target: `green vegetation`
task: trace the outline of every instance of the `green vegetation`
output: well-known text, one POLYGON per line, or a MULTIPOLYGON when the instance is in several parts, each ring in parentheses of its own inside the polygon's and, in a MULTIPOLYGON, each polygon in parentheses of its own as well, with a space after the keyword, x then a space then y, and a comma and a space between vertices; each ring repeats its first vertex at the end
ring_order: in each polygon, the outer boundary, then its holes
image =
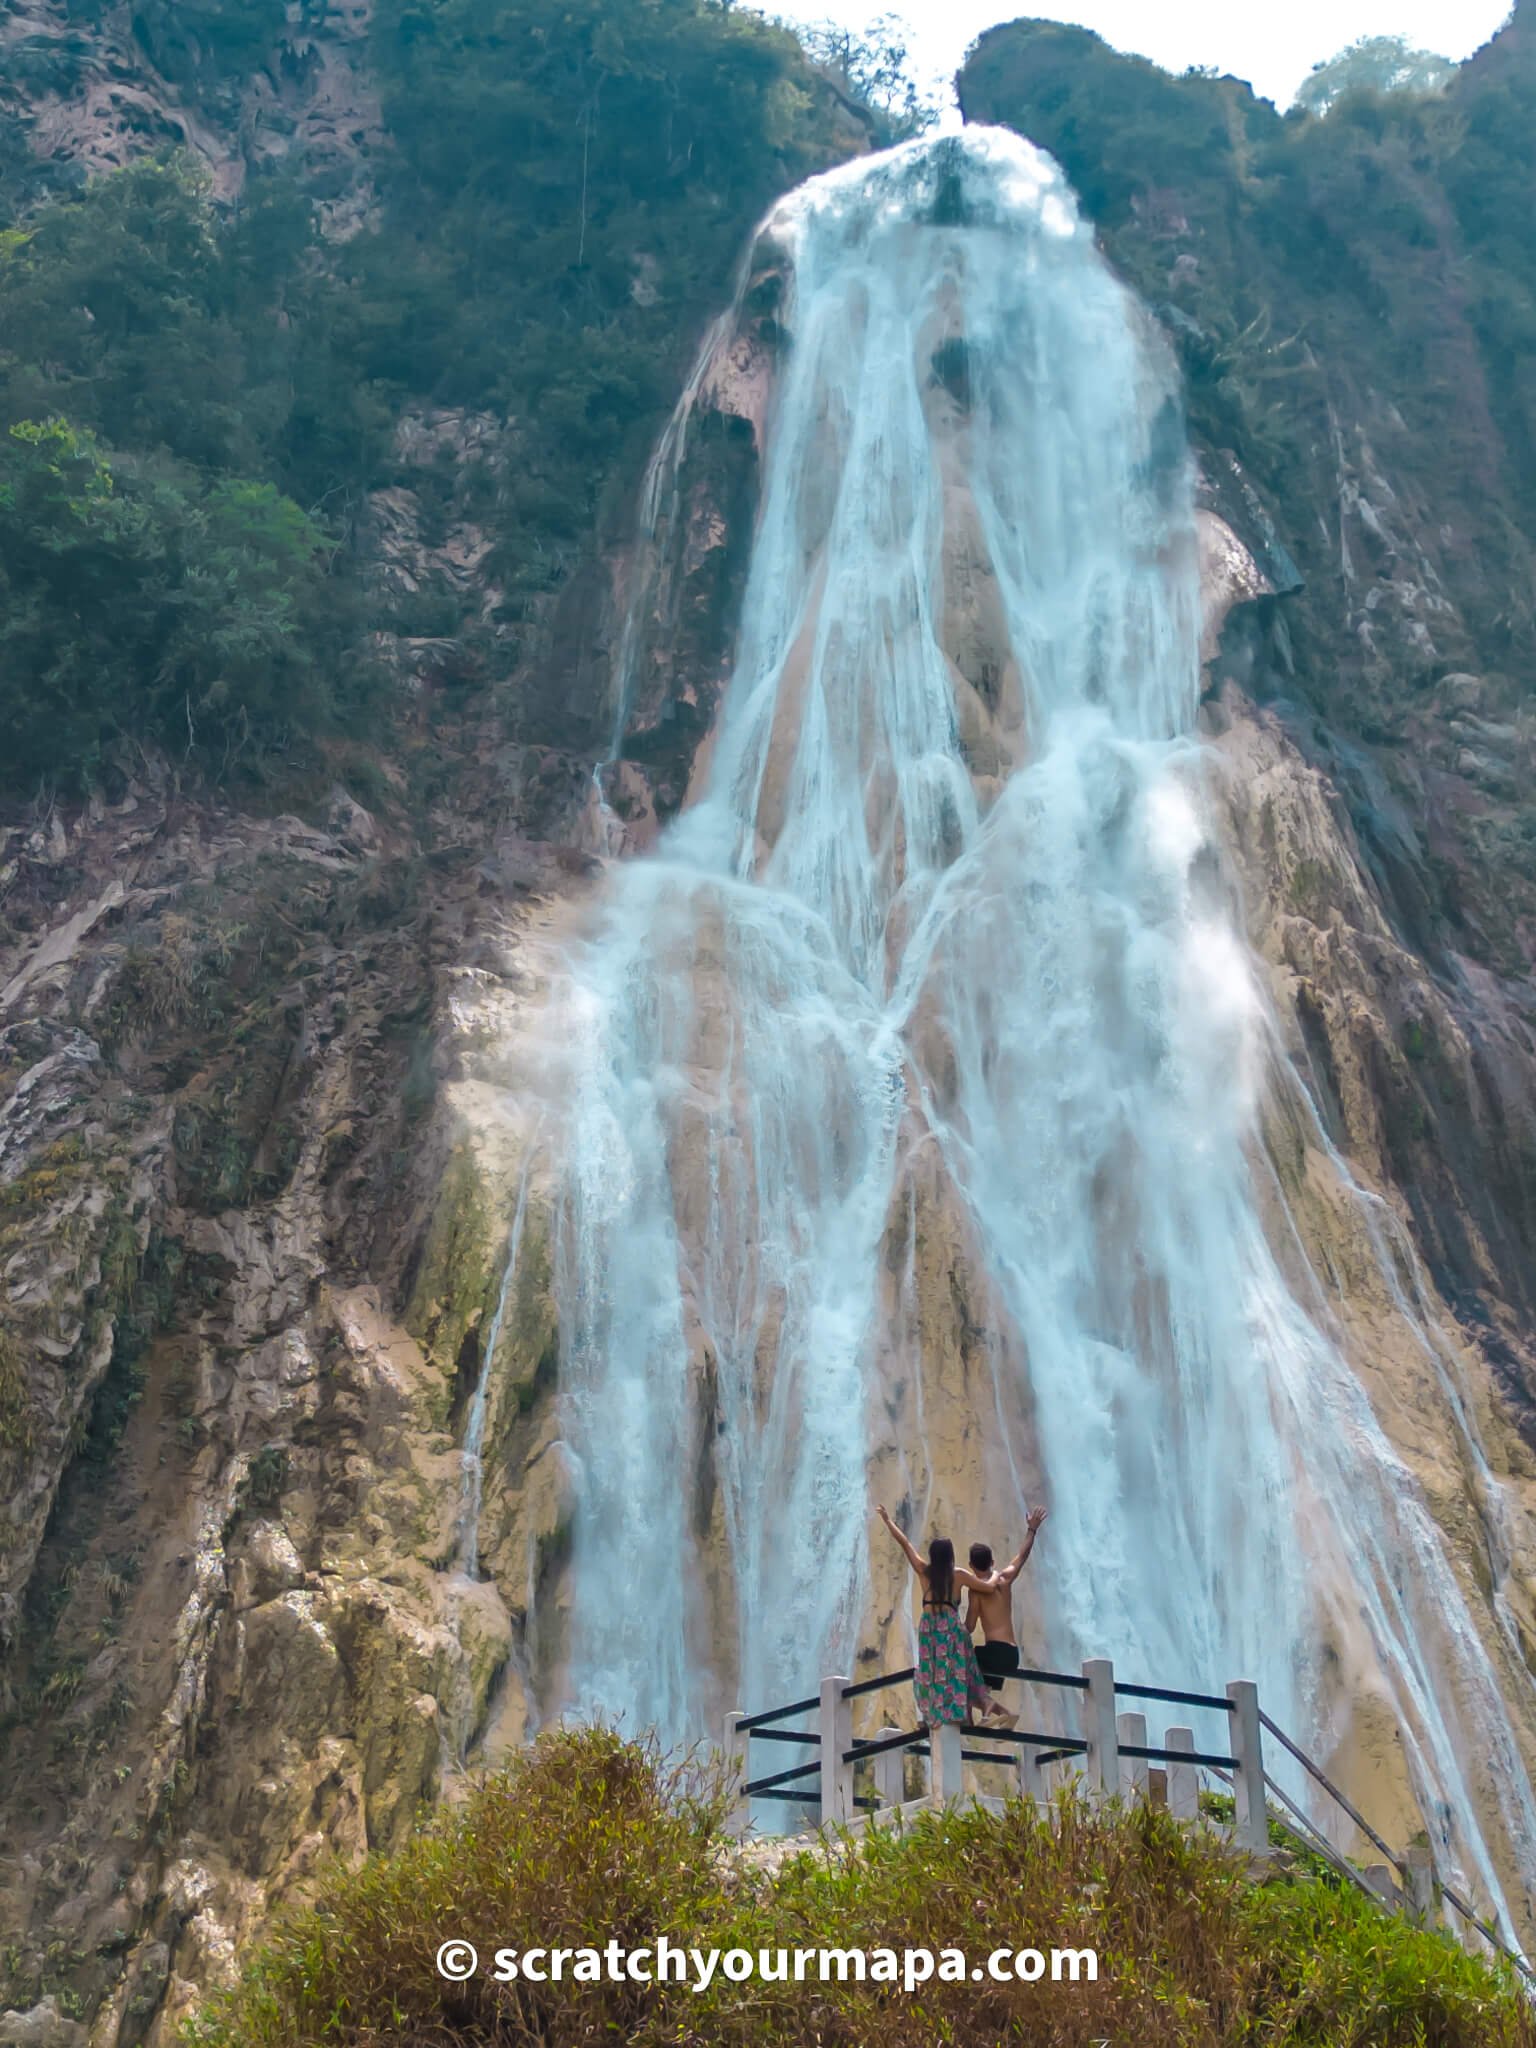
POLYGON ((792 1859, 777 1876, 735 1860, 719 1829, 724 1805, 710 1772, 661 1764, 652 1752, 592 1728, 553 1732, 420 1833, 399 1855, 323 1876, 314 1908, 296 1915, 185 2031, 189 2048, 341 2048, 535 2041, 558 2048, 605 2039, 705 2048, 818 2042, 824 2048, 993 2048, 1002 2040, 1081 2048, 1106 2038, 1153 2048, 1209 2048, 1242 2042, 1329 2048, 1533 2048, 1536 2021, 1508 1976, 1309 1871, 1253 1886, 1214 1835, 1185 1830, 1154 1809, 1098 1814, 1064 1797, 1046 1818, 1023 1806, 926 1816, 902 1832, 878 1830, 838 1854, 792 1859), (486 1967, 467 1985, 444 1984, 432 1964, 448 1935, 475 1943, 487 1965, 496 1948, 639 1946, 663 1932, 677 1945, 715 1949, 956 1947, 975 1963, 995 1948, 1097 1948, 1098 1982, 930 1982, 909 1994, 871 1982, 713 1981, 706 1990, 632 1983, 494 1984, 486 1967))
POLYGON ((4 772, 21 785, 91 780, 112 741, 146 743, 228 765, 248 749, 268 746, 296 724, 312 725, 328 702, 328 680, 319 658, 332 634, 324 601, 324 536, 297 506, 266 484, 223 480, 205 485, 141 462, 114 474, 92 436, 58 419, 14 424, 0 443, 0 630, 8 646, 0 702, 9 737, 4 772))
POLYGON ((1401 36, 1362 37, 1326 62, 1315 65, 1296 95, 1295 105, 1308 114, 1323 115, 1341 99, 1356 93, 1381 94, 1395 92, 1424 95, 1441 91, 1455 74, 1456 65, 1438 55, 1410 47, 1401 36))
MULTIPOLYGON (((190 159, 153 158, 40 204, 0 231, 0 632, 7 644, 0 719, 17 740, 0 761, 0 793, 83 788, 140 766, 139 748, 159 749, 188 774, 288 776, 307 765, 305 738, 355 732, 382 708, 369 634, 379 627, 458 641, 443 687, 480 688, 521 654, 516 630, 566 578, 623 479, 632 484, 706 313, 722 299, 745 231, 774 195, 854 145, 858 132, 786 31, 713 0, 573 0, 553 16, 542 0, 381 0, 371 46, 390 136, 375 218, 346 242, 321 238, 314 190, 292 175, 252 169, 238 210, 218 208, 190 159), (426 542, 471 516, 494 543, 483 573, 505 593, 492 633, 465 618, 462 595, 428 577, 414 597, 386 602, 366 581, 378 544, 368 525, 370 492, 403 484, 417 495, 426 542), (491 422, 495 455, 404 464, 395 433, 407 411, 459 407, 491 422)), ((282 0, 150 0, 132 15, 136 41, 166 78, 217 114, 283 33, 282 0)), ((79 63, 82 36, 119 8, 115 0, 70 0, 72 35, 35 62, 79 63)), ((0 161, 0 203, 20 184, 0 161)))
POLYGON ((512 619, 524 616, 526 599, 558 584, 590 530, 616 471, 632 477, 675 395, 680 368, 703 309, 721 301, 746 229, 775 195, 830 160, 827 117, 793 37, 753 14, 695 0, 570 0, 554 25, 542 0, 382 0, 375 21, 375 56, 399 161, 386 226, 354 252, 351 273, 358 370, 446 405, 485 408, 523 423, 516 472, 501 480, 492 514, 498 546, 487 570, 507 587, 512 619))
POLYGON ((150 746, 219 773, 254 766, 296 732, 322 730, 364 711, 370 678, 355 652, 360 620, 351 576, 329 525, 301 510, 284 486, 310 493, 318 479, 300 455, 305 384, 292 348, 267 348, 272 293, 310 245, 306 210, 258 204, 237 228, 218 232, 203 182, 185 162, 145 162, 46 206, 23 227, 0 235, 0 632, 7 645, 0 709, 11 742, 0 765, 0 786, 78 788, 98 780, 111 761, 131 769, 150 746))

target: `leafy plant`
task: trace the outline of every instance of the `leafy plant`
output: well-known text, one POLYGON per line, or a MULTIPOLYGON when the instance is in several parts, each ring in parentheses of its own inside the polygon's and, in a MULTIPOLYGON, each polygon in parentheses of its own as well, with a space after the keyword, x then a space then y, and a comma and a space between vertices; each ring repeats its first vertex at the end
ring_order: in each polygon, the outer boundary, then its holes
MULTIPOLYGON (((371 585, 370 493, 387 484, 419 488, 423 542, 438 542, 470 511, 492 542, 482 573, 499 585, 501 624, 524 619, 565 581, 622 477, 635 476, 705 315, 723 296, 742 236, 773 195, 857 143, 851 124, 788 32, 714 0, 572 0, 553 14, 540 0, 380 0, 371 39, 392 146, 378 161, 379 215, 350 241, 323 244, 302 174, 253 170, 233 218, 213 206, 207 177, 189 157, 152 157, 41 205, 0 237, 0 427, 20 434, 0 444, 0 717, 18 738, 0 763, 0 789, 81 788, 137 764, 138 745, 167 752, 189 776, 281 774, 300 737, 357 728, 380 699, 369 629, 422 632, 371 585), (459 409, 499 424, 514 457, 401 467, 395 430, 410 408, 459 409)), ((147 0, 133 12, 139 44, 165 75, 223 119, 235 83, 285 35, 283 0, 147 0)), ((441 673, 484 683, 490 654, 515 660, 517 640, 478 643, 460 592, 422 582, 432 635, 459 645, 441 673)), ((106 0, 68 0, 75 32, 95 26, 106 0)))
POLYGON ((592 1727, 554 1731, 425 1827, 397 1856, 323 1874, 314 1906, 291 1917, 230 1990, 186 2026, 188 2048, 374 2048, 526 2041, 562 2048, 610 2038, 640 2048, 823 2044, 823 2048, 989 2048, 1006 2039, 1081 2048, 1108 2037, 1148 2048, 1214 2048, 1240 2041, 1388 2048, 1534 2048, 1536 2020, 1507 1976, 1455 1947, 1305 1873, 1254 1886, 1215 1834, 1182 1827, 1155 1809, 1092 1810, 1064 1796, 1051 1811, 958 1809, 786 1862, 776 1874, 739 1857, 720 1831, 724 1807, 718 1777, 592 1727), (664 1931, 675 1946, 728 1949, 956 1947, 974 1963, 996 1948, 1096 1948, 1096 1981, 930 1982, 902 1997, 863 1980, 713 1980, 705 1991, 674 1983, 493 1981, 488 1965, 495 1948, 642 1946, 664 1931), (449 1934, 479 1946, 482 1970, 466 1984, 445 1984, 431 1960, 449 1934))
POLYGON ((57 417, 16 423, 0 439, 0 628, 8 660, 0 677, 0 711, 10 739, 0 773, 23 787, 41 780, 91 781, 111 745, 147 741, 218 765, 284 738, 292 727, 322 723, 334 700, 318 656, 336 637, 325 616, 325 536, 296 506, 267 484, 230 480, 203 484, 171 465, 129 461, 113 465, 92 433, 57 417))

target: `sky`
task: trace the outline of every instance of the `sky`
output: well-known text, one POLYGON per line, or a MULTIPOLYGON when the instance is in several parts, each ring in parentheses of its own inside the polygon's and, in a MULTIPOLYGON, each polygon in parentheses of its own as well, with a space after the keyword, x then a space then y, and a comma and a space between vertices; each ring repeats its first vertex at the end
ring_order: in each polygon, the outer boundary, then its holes
POLYGON ((925 78, 949 80, 970 44, 988 26, 1027 15, 1074 22, 1095 30, 1116 48, 1148 57, 1175 73, 1193 66, 1211 66, 1250 81, 1255 91, 1284 109, 1311 68, 1361 36, 1395 34, 1447 58, 1462 59, 1487 40, 1509 15, 1511 0, 1258 0, 1071 0, 1066 6, 1046 0, 1016 0, 1012 6, 993 0, 765 0, 764 11, 798 24, 831 20, 857 30, 882 13, 898 14, 909 27, 914 70, 925 78))

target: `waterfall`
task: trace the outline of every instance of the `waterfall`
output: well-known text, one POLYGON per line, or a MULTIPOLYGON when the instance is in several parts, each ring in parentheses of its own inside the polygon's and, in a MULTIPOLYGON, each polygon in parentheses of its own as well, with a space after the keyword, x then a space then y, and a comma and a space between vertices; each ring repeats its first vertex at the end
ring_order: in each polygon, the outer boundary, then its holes
MULTIPOLYGON (((1503 1905, 1470 1780, 1492 1771, 1506 1812, 1505 1868, 1536 1855, 1536 1813, 1497 1680, 1426 1507, 1376 1421, 1321 1308, 1290 1285, 1261 1221, 1264 1103, 1297 1082, 1284 1061, 1212 833, 1198 730, 1199 590, 1193 491, 1175 371, 1151 321, 1106 267, 1055 165, 1011 134, 979 128, 848 164, 793 193, 761 231, 790 271, 759 515, 735 658, 706 787, 648 858, 617 866, 571 969, 563 1027, 573 1051, 556 1238, 566 1432, 577 1471, 570 1698, 677 1738, 700 1732, 727 1693, 751 1708, 812 1691, 820 1671, 849 1667, 868 1608, 869 1479, 896 1382, 917 1379, 919 1415, 934 1416, 889 1273, 919 1260, 918 1184, 940 1186, 975 1270, 988 1376, 968 1402, 996 1443, 1018 1520, 1020 1475, 1037 1475, 1053 1514, 1037 1575, 1051 1657, 1111 1654, 1132 1677, 1208 1688, 1245 1675, 1281 1725, 1315 1738, 1327 1713, 1320 1643, 1344 1637, 1401 1725, 1410 1776, 1452 1862, 1503 1905)), ((675 478, 677 427, 654 474, 675 478)))

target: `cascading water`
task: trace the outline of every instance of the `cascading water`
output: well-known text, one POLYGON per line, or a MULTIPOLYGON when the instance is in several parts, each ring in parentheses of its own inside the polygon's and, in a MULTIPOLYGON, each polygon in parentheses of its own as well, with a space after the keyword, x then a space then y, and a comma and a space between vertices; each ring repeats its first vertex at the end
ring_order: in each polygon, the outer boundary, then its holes
POLYGON ((1140 1675, 1200 1686, 1247 1674, 1276 1718, 1310 1737, 1323 1710, 1313 1647, 1341 1614, 1393 1701, 1417 1794, 1461 1866, 1502 1899, 1468 1784, 1470 1759, 1492 1759, 1507 1813, 1505 1869, 1533 1853, 1536 1813, 1497 1684, 1433 1525, 1316 1307, 1288 1285, 1261 1223, 1259 1115, 1281 1060, 1206 825, 1198 708, 1199 590, 1192 489, 1172 369, 1150 323, 1106 268, 1050 160, 1002 131, 974 130, 845 166, 793 194, 764 229, 792 266, 761 506, 737 654, 706 790, 649 857, 615 870, 596 927, 573 960, 566 1024, 576 1051, 556 1254, 568 1436, 578 1469, 571 1688, 574 1700, 678 1737, 699 1732, 727 1686, 748 1705, 791 1697, 852 1656, 867 1601, 868 1462, 880 1446, 879 1361, 902 1353, 884 1285, 914 1164, 935 1152, 989 1289, 991 1386, 974 1392, 1010 1463, 1041 1470, 1053 1517, 1040 1588, 1053 1655, 1110 1654, 1140 1675))

